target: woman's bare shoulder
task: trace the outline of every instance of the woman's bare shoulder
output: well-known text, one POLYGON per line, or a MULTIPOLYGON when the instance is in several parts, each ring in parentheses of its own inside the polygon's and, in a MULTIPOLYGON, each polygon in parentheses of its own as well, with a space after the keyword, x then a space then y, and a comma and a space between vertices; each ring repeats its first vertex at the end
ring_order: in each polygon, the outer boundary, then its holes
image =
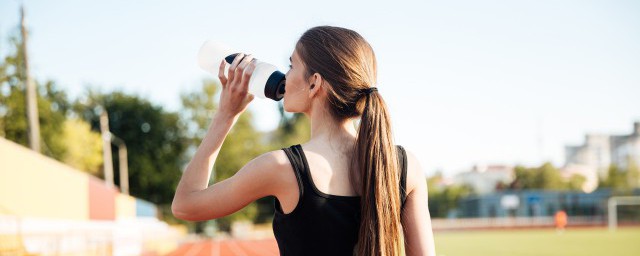
POLYGON ((426 183, 426 178, 424 172, 418 159, 410 150, 405 149, 407 157, 407 165, 408 163, 407 172, 407 194, 410 194, 416 187, 420 187, 421 184, 417 182, 426 183))
POLYGON ((274 150, 265 153, 257 157, 253 160, 259 163, 269 174, 273 178, 269 179, 274 182, 272 182, 272 191, 277 195, 287 191, 290 186, 293 185, 297 186, 297 181, 294 173, 293 168, 287 155, 283 150, 274 150))

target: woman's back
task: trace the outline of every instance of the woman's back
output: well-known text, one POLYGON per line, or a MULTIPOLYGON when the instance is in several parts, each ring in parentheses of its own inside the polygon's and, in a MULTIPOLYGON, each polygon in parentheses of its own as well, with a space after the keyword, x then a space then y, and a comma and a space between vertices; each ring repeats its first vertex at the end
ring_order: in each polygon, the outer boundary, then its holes
MULTIPOLYGON (((283 208, 280 200, 276 198, 274 204, 275 211, 273 223, 273 230, 278 243, 281 255, 353 255, 354 247, 358 240, 358 236, 360 220, 360 196, 324 191, 320 189, 316 178, 321 177, 325 188, 335 188, 330 191, 347 191, 350 187, 349 183, 339 182, 333 186, 329 186, 332 181, 348 181, 348 170, 333 169, 332 167, 341 166, 348 166, 349 160, 339 154, 331 154, 327 157, 310 151, 306 151, 299 144, 283 149, 291 164, 291 172, 295 177, 295 186, 287 191, 298 195, 285 197, 285 203, 294 207, 290 210, 283 208)), ((406 194, 406 159, 403 147, 398 147, 399 164, 401 168, 400 187, 401 202, 405 202, 406 194)))
POLYGON ((228 69, 229 76, 225 76, 226 62, 220 62, 219 77, 223 86, 219 109, 213 119, 211 127, 185 171, 177 188, 172 209, 177 217, 194 221, 226 216, 265 196, 276 196, 276 215, 273 228, 282 253, 286 255, 401 255, 403 250, 409 255, 435 255, 428 208, 426 182, 415 157, 409 154, 408 161, 397 152, 392 133, 390 112, 377 88, 377 64, 372 47, 355 31, 338 27, 320 26, 308 30, 298 40, 290 58, 291 64, 286 76, 283 110, 292 113, 303 113, 310 121, 310 138, 307 144, 264 154, 249 162, 230 178, 208 187, 210 172, 226 135, 253 98, 246 89, 255 66, 252 57, 239 54, 228 69))

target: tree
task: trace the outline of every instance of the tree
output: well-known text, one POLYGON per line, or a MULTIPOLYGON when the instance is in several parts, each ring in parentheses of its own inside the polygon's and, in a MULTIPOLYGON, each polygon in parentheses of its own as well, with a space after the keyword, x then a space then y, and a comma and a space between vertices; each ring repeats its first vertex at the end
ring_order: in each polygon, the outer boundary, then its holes
POLYGON ((611 164, 608 169, 607 176, 599 182, 599 187, 611 188, 620 192, 624 193, 629 192, 634 188, 638 188, 639 182, 640 172, 636 163, 632 158, 628 158, 628 163, 625 169, 621 168, 617 165, 611 164))
POLYGON ((585 182, 586 182, 586 178, 584 176, 577 174, 575 174, 571 176, 567 182, 567 186, 569 190, 582 190, 582 187, 585 182))
MULTIPOLYGON (((170 205, 181 174, 180 170, 184 163, 184 155, 187 145, 187 141, 184 137, 184 128, 179 121, 179 114, 165 111, 162 107, 152 104, 148 100, 121 92, 104 93, 88 90, 86 94, 74 103, 74 108, 79 117, 90 123, 93 131, 99 131, 99 117, 101 109, 106 110, 109 118, 109 131, 124 141, 127 147, 130 193, 134 196, 148 200, 158 205, 164 213, 170 212, 170 205)), ((112 147, 112 155, 114 159, 114 181, 119 184, 119 161, 116 147, 112 147)))
POLYGON ((534 189, 557 190, 566 190, 571 189, 580 190, 586 179, 584 176, 576 174, 571 177, 566 181, 560 176, 560 171, 551 164, 547 162, 539 167, 533 168, 528 168, 521 166, 517 166, 514 168, 515 178, 508 188, 513 189, 534 189))
POLYGON ((64 162, 77 169, 88 172, 96 176, 100 175, 103 162, 102 145, 102 139, 100 134, 91 130, 90 124, 79 119, 72 118, 65 120, 62 136, 62 141, 75 141, 78 143, 73 143, 67 144, 66 153, 63 159, 64 162))
POLYGON ((456 209, 460 200, 461 199, 472 194, 473 190, 471 187, 458 185, 444 186, 437 185, 442 182, 443 177, 441 173, 436 173, 435 175, 430 177, 427 179, 429 211, 432 217, 436 217, 443 218, 447 216, 451 210, 456 209))
MULTIPOLYGON (((0 64, 0 135, 28 148, 28 123, 26 113, 25 85, 26 77, 23 47, 20 47, 23 39, 20 35, 10 37, 10 51, 0 64)), ((42 153, 58 160, 63 160, 66 153, 66 141, 62 140, 61 135, 69 104, 65 92, 58 90, 54 81, 47 81, 43 84, 36 81, 36 94, 41 136, 42 153)))
POLYGON ((564 183, 560 174, 560 171, 553 166, 552 164, 547 162, 538 168, 533 170, 536 174, 535 183, 535 188, 551 190, 558 190, 565 189, 564 183))
POLYGON ((638 166, 637 162, 630 156, 629 155, 627 170, 627 178, 629 185, 630 188, 639 188, 640 186, 640 169, 638 166))

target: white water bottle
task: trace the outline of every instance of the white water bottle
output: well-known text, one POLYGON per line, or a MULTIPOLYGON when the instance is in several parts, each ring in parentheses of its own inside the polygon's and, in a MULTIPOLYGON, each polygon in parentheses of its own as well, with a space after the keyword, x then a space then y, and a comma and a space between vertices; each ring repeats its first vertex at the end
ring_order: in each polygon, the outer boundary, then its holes
MULTIPOLYGON (((250 93, 259 98, 269 98, 278 101, 283 98, 285 90, 285 75, 277 69, 274 65, 264 62, 256 61, 256 67, 251 76, 248 89, 250 93)), ((227 63, 231 64, 236 56, 239 52, 219 42, 209 40, 204 43, 200 49, 198 55, 198 65, 204 70, 216 76, 218 75, 220 63, 224 59, 227 63)), ((225 75, 227 75, 228 70, 225 70, 225 75)))

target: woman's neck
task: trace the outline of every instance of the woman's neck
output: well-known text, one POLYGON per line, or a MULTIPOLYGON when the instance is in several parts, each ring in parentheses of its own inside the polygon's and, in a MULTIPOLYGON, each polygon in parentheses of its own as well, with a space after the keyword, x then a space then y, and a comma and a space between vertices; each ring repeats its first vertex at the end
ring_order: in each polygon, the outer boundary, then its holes
POLYGON ((311 109, 308 114, 311 122, 311 132, 309 144, 316 144, 328 146, 334 148, 347 149, 351 149, 355 141, 357 132, 356 131, 352 119, 347 119, 339 121, 332 117, 324 107, 317 107, 311 109))

